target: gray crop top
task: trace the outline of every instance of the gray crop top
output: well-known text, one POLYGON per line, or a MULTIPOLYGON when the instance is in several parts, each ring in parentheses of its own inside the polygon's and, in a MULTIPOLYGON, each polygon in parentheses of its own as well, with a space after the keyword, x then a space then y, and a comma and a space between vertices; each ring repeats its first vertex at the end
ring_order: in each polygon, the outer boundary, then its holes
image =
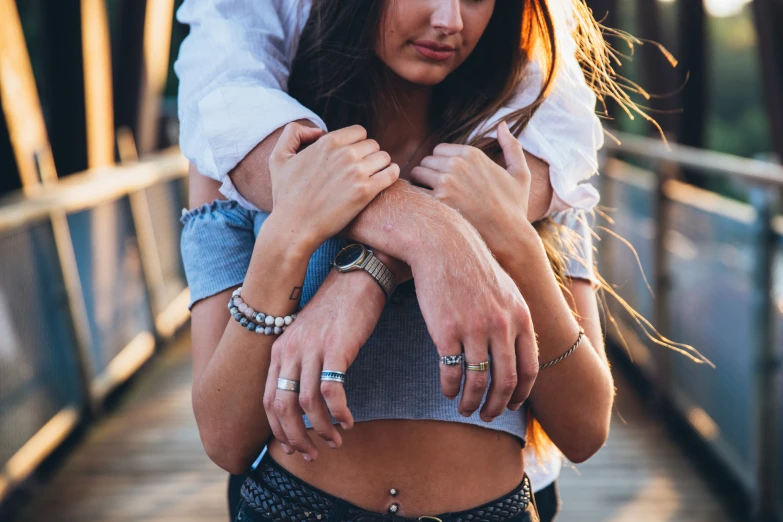
MULTIPOLYGON (((516 412, 507 410, 490 423, 482 422, 477 412, 467 419, 457 412, 458 402, 447 399, 441 392, 439 372, 439 356, 423 320, 412 281, 399 286, 387 304, 375 330, 347 372, 345 385, 348 404, 356 422, 384 419, 422 419, 464 423, 506 432, 519 438, 524 445, 526 425, 524 408, 516 412)), ((181 245, 182 255, 191 294, 191 303, 242 283, 249 264, 257 233, 268 214, 245 209, 234 202, 220 200, 191 211, 183 211, 181 245)), ((302 296, 303 307, 311 299, 329 272, 331 262, 344 243, 340 240, 332 239, 323 244, 310 260, 302 296)), ((581 250, 582 262, 568 262, 568 275, 592 280, 592 252, 589 230, 581 213, 558 220, 578 232, 583 241, 581 250)), ((351 310, 344 310, 344 320, 350 321, 351 310)))

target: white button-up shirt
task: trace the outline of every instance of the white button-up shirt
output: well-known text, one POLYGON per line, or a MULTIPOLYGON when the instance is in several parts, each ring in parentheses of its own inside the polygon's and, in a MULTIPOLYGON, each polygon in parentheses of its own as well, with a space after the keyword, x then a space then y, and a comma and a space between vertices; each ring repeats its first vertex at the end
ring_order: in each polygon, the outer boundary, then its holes
MULTIPOLYGON (((223 183, 220 192, 249 209, 257 208, 240 195, 227 175, 254 147, 277 129, 292 121, 305 118, 326 130, 324 122, 314 113, 286 94, 290 69, 312 0, 185 0, 177 15, 179 21, 190 26, 190 33, 183 42, 174 68, 180 80, 179 95, 180 144, 183 154, 204 174, 223 183)), ((597 172, 597 150, 603 145, 603 131, 595 112, 595 96, 587 84, 575 56, 576 45, 570 33, 567 11, 556 4, 570 0, 550 0, 555 16, 561 60, 552 92, 518 138, 525 150, 548 163, 554 194, 549 213, 570 208, 590 209, 599 201, 595 187, 582 182, 597 172)), ((515 97, 487 123, 533 102, 540 89, 543 71, 536 61, 528 69, 515 97)))

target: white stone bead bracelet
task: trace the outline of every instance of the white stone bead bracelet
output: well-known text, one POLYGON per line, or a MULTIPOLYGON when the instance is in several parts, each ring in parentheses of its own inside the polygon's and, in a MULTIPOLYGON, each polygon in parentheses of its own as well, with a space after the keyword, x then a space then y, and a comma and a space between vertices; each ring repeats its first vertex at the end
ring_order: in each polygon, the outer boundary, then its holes
POLYGON ((242 326, 258 334, 273 335, 278 335, 284 332, 287 326, 291 324, 296 318, 296 313, 283 317, 276 317, 256 311, 242 300, 241 295, 242 287, 238 287, 233 293, 228 305, 229 310, 233 318, 242 326))

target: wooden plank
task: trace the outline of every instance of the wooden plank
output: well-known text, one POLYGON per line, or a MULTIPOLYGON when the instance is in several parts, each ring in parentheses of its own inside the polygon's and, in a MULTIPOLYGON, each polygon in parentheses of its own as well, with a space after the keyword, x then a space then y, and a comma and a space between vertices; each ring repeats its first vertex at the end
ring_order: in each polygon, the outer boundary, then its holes
MULTIPOLYGON (((191 365, 187 337, 167 352, 128 390, 119 409, 95 427, 85 441, 71 456, 49 484, 38 493, 17 522, 52 520, 64 522, 223 522, 227 520, 226 497, 227 475, 211 463, 203 452, 192 413, 190 399, 191 365)), ((663 426, 647 413, 622 376, 617 376, 618 400, 611 434, 606 447, 587 463, 564 469, 560 482, 564 506, 558 522, 729 522, 722 507, 691 467, 681 449, 669 439, 663 426)))

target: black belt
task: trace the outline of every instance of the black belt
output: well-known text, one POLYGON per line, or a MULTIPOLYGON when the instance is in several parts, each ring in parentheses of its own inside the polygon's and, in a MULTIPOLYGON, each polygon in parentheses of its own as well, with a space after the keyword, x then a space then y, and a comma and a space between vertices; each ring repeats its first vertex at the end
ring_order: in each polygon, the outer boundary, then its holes
MULTIPOLYGON (((308 522, 377 522, 384 521, 503 522, 517 519, 532 522, 538 521, 532 497, 530 482, 527 475, 515 490, 489 503, 465 511, 408 519, 395 515, 393 506, 388 513, 378 513, 362 509, 311 486, 283 469, 267 455, 256 470, 249 474, 241 489, 245 512, 250 511, 261 516, 262 520, 308 522), (529 514, 527 518, 521 516, 529 514)), ((244 521, 246 515, 240 514, 237 520, 244 521)))

